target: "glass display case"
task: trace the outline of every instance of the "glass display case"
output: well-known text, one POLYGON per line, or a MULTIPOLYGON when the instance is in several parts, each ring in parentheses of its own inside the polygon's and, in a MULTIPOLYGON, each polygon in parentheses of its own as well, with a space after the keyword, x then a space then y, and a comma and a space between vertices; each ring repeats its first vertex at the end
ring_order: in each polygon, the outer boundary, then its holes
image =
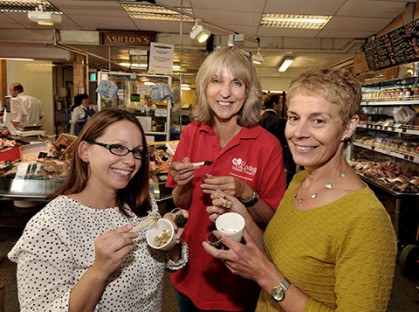
POLYGON ((132 73, 114 72, 100 71, 98 74, 98 86, 96 90, 98 95, 97 100, 98 110, 108 108, 128 110, 137 116, 144 129, 148 142, 161 141, 168 141, 170 137, 170 129, 172 102, 173 97, 171 76, 151 75, 132 73))
POLYGON ((388 81, 363 86, 363 101, 361 105, 360 121, 351 148, 350 164, 356 169, 358 173, 370 186, 384 205, 392 218, 401 246, 414 242, 418 239, 419 203, 419 77, 411 77, 411 78, 388 81))

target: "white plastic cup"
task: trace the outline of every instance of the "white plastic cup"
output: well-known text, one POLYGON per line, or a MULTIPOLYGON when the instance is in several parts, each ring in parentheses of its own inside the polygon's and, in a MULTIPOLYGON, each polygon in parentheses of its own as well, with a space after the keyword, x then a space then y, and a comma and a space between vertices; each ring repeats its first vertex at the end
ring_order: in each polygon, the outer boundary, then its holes
POLYGON ((147 230, 146 234, 146 238, 147 242, 151 247, 155 249, 166 250, 172 249, 176 242, 175 238, 175 234, 173 224, 168 219, 161 218, 156 222, 147 230), (165 233, 170 233, 170 238, 165 239, 165 243, 161 243, 156 237, 162 234, 165 230, 165 233))
POLYGON ((244 218, 240 214, 233 212, 229 212, 223 214, 218 217, 215 223, 217 229, 221 234, 230 238, 235 241, 240 242, 242 238, 245 222, 244 218))

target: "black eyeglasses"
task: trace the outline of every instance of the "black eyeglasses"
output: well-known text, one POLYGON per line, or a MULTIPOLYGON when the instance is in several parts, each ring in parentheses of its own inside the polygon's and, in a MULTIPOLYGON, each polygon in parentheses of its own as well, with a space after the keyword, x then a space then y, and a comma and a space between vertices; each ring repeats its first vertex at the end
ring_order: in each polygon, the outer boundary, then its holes
POLYGON ((101 146, 107 149, 113 154, 119 156, 125 156, 129 153, 131 152, 133 154, 134 158, 139 160, 143 160, 147 159, 148 155, 147 149, 138 149, 138 148, 130 150, 129 148, 120 144, 106 144, 94 141, 95 140, 89 140, 88 142, 89 144, 93 144, 101 146))

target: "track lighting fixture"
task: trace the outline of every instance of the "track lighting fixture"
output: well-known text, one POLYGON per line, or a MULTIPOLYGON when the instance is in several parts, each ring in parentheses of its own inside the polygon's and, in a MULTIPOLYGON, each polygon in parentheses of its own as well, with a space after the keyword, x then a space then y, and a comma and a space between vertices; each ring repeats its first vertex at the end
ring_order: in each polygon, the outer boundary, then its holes
POLYGON ((208 39, 211 34, 210 32, 201 25, 199 24, 200 20, 196 18, 195 23, 190 33, 191 40, 192 39, 196 39, 199 43, 203 43, 204 42, 208 39))
POLYGON ((278 71, 281 72, 285 72, 288 68, 294 61, 294 58, 290 56, 289 56, 285 58, 284 58, 280 66, 279 67, 278 71))
POLYGON ((259 65, 263 63, 264 59, 261 53, 260 46, 260 38, 257 38, 258 46, 257 53, 252 55, 252 62, 255 64, 259 65))

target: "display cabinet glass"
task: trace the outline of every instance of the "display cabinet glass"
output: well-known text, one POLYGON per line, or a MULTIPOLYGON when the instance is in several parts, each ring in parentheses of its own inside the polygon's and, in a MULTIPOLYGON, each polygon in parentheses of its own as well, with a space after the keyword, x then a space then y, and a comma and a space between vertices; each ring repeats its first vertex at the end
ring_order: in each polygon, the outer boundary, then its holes
POLYGON ((100 71, 98 74, 97 100, 98 110, 108 108, 128 110, 137 116, 144 129, 148 142, 161 141, 169 141, 169 136, 172 102, 172 79, 170 76, 152 75, 146 75, 134 73, 112 72, 100 71))
POLYGON ((350 163, 356 169, 358 173, 371 187, 386 207, 391 217, 398 235, 400 246, 417 241, 419 213, 419 99, 418 77, 389 81, 363 86, 363 100, 361 107, 360 123, 354 136, 350 155, 350 163))

